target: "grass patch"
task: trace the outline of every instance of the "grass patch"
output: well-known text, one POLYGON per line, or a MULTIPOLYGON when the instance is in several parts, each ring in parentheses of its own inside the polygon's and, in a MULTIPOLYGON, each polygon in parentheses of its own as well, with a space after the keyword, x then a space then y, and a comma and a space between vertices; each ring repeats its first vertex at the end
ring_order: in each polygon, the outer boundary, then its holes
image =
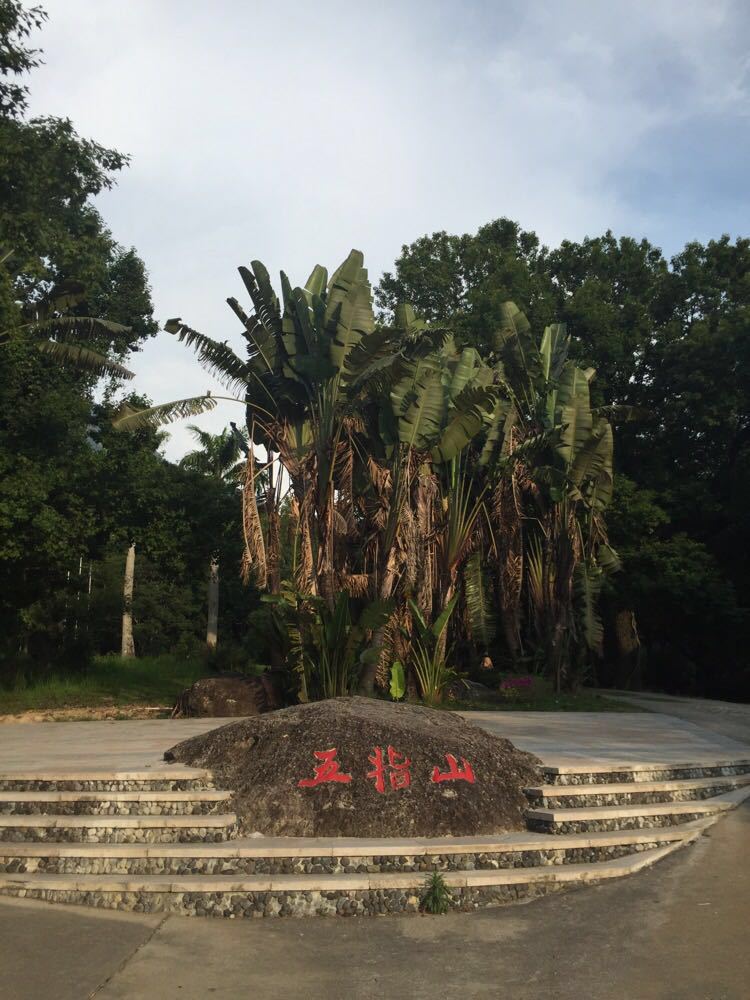
POLYGON ((21 682, 10 690, 0 689, 0 714, 14 714, 29 710, 128 705, 172 705, 179 693, 209 671, 203 660, 164 655, 156 657, 145 657, 134 659, 123 659, 117 656, 97 656, 87 671, 66 676, 54 676, 30 682, 21 682))

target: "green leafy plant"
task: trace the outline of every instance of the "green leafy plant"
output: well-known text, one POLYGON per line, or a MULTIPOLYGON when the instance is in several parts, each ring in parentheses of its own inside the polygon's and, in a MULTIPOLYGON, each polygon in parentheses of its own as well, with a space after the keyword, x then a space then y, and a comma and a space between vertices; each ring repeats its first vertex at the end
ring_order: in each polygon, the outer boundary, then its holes
POLYGON ((444 637, 450 618, 458 599, 456 594, 448 603, 432 625, 428 625, 419 608, 413 600, 409 598, 409 603, 418 634, 412 641, 412 662, 420 687, 423 698, 429 703, 437 703, 441 701, 444 688, 456 674, 447 664, 446 659, 444 637))
POLYGON ((315 697, 330 698, 351 695, 356 689, 361 671, 369 657, 377 656, 377 651, 367 647, 368 636, 387 621, 392 611, 392 601, 374 601, 363 608, 355 619, 355 603, 345 591, 339 592, 332 611, 321 597, 299 593, 290 581, 282 581, 281 595, 263 595, 261 600, 274 606, 280 641, 285 641, 286 663, 299 677, 299 699, 303 702, 315 697))
POLYGON ((406 685, 405 674, 403 665, 400 661, 396 661, 391 665, 390 684, 390 693, 392 698, 397 701, 403 699, 406 692, 406 685))
POLYGON ((446 914, 452 906, 452 899, 450 891, 441 872, 435 871, 425 878, 424 889, 419 908, 424 912, 436 915, 446 914))

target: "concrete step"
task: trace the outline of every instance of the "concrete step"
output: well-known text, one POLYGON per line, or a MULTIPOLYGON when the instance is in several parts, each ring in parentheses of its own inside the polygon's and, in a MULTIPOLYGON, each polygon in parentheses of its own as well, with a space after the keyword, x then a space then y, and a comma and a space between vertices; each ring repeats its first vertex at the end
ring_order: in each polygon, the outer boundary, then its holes
POLYGON ((730 790, 750 783, 750 774, 722 777, 697 778, 667 781, 655 781, 566 785, 549 784, 525 789, 526 794, 534 807, 602 806, 615 805, 648 804, 660 802, 688 801, 711 798, 730 790))
POLYGON ((0 872, 13 873, 175 875, 206 874, 314 874, 492 870, 555 865, 604 862, 630 854, 646 851, 682 839, 693 832, 700 833, 715 821, 713 815, 696 823, 646 831, 637 830, 565 835, 518 833, 470 838, 394 838, 390 839, 306 838, 247 838, 212 844, 93 844, 0 842, 0 872))
POLYGON ((147 816, 141 815, 119 816, 38 814, 34 815, 0 815, 0 841, 10 842, 29 841, 45 841, 131 843, 136 842, 157 843, 223 840, 236 835, 236 816, 232 814, 212 814, 199 816, 147 816))
POLYGON ((693 778, 724 777, 750 773, 750 758, 708 758, 690 763, 656 761, 622 762, 594 760, 567 761, 556 765, 544 765, 540 768, 548 784, 565 785, 683 780, 693 778))
POLYGON ((750 795, 750 785, 745 785, 709 799, 686 802, 672 802, 633 806, 575 807, 549 809, 545 808, 527 810, 526 817, 530 829, 543 832, 568 834, 601 830, 641 829, 674 825, 692 821, 733 808, 750 795))
POLYGON ((213 788, 213 776, 208 769, 187 767, 180 765, 172 765, 164 767, 135 770, 92 769, 88 770, 48 769, 33 771, 0 772, 0 791, 160 791, 197 790, 213 788))
MULTIPOLYGON (((359 873, 355 874, 330 874, 227 876, 198 875, 176 878, 170 875, 135 878, 129 875, 85 876, 33 874, 0 875, 0 893, 63 902, 79 902, 106 907, 151 912, 159 911, 237 917, 289 915, 366 914, 418 909, 425 878, 422 873, 359 873)), ((681 839, 641 853, 599 864, 565 865, 494 871, 447 872, 444 877, 456 907, 467 909, 513 901, 572 886, 589 884, 638 872, 700 836, 696 829, 681 839)))
POLYGON ((225 806, 231 797, 231 792, 214 789, 196 789, 188 791, 66 791, 52 790, 30 791, 0 791, 0 815, 28 815, 53 813, 57 815, 89 814, 94 815, 194 815, 215 812, 219 806, 225 806))

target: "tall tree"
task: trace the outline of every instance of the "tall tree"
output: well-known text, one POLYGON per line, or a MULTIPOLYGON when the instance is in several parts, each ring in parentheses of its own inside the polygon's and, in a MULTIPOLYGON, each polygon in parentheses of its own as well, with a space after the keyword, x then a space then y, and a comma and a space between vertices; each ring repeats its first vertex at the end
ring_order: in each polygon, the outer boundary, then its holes
POLYGON ((46 19, 40 7, 26 8, 14 0, 1 0, 0 11, 0 331, 4 334, 0 349, 0 527, 3 541, 0 563, 0 654, 14 656, 43 634, 53 647, 64 642, 65 613, 59 609, 71 569, 96 550, 98 502, 90 487, 97 458, 90 439, 95 386, 102 371, 116 381, 125 373, 115 363, 156 331, 146 273, 135 251, 119 248, 91 202, 94 196, 114 183, 115 174, 127 163, 127 157, 78 136, 70 120, 49 118, 27 119, 25 73, 40 62, 40 51, 29 46, 29 34, 46 19), (108 364, 86 370, 62 363, 77 353, 79 362, 105 357, 108 364), (92 324, 84 331, 86 315, 114 321, 92 324), (83 350, 69 343, 85 331, 83 350), (40 315, 40 302, 52 305, 44 317, 40 315))
MULTIPOLYGON (((240 455, 246 455, 248 450, 247 440, 236 428, 228 428, 215 435, 205 431, 194 425, 187 426, 201 448, 185 455, 181 461, 183 467, 211 478, 220 484, 231 484, 236 486, 240 482, 246 463, 240 460, 240 455)), ((218 547, 214 547, 211 552, 209 571, 208 587, 206 644, 209 650, 215 650, 218 642, 219 592, 220 582, 220 561, 218 547)))

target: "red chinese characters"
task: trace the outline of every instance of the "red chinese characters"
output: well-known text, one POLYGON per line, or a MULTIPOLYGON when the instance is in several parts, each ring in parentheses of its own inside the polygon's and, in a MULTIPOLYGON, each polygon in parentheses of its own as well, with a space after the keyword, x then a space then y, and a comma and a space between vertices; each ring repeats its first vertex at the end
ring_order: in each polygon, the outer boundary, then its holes
MULTIPOLYGON (((385 748, 377 745, 368 757, 372 770, 366 772, 365 778, 374 780, 374 786, 377 793, 384 794, 386 789, 386 779, 394 791, 411 787, 411 759, 390 745, 385 748)), ((341 772, 336 748, 322 751, 314 751, 314 756, 320 763, 314 766, 314 777, 298 780, 298 786, 304 788, 313 788, 325 783, 350 783, 353 779, 352 773, 341 772)), ((464 781, 473 784, 477 781, 472 766, 465 757, 458 758, 450 753, 445 753, 448 769, 442 772, 437 765, 433 768, 430 780, 435 784, 450 781, 464 781)))
POLYGON ((314 756, 323 763, 314 767, 315 777, 302 779, 298 783, 298 787, 314 787, 320 784, 329 782, 340 783, 348 783, 352 781, 352 775, 344 773, 339 770, 339 764, 336 759, 337 749, 333 748, 325 751, 314 751, 314 756))
POLYGON ((368 760, 374 765, 373 769, 367 773, 366 778, 375 778, 375 788, 377 792, 383 794, 385 790, 385 781, 386 765, 389 770, 389 780, 391 788, 395 790, 407 788, 411 785, 410 765, 411 760, 397 751, 390 744, 387 748, 387 766, 384 762, 382 746, 373 748, 373 754, 368 756, 368 760))
POLYGON ((454 755, 446 752, 445 757, 450 769, 445 772, 441 772, 437 766, 433 769, 431 780, 434 783, 463 780, 473 784, 476 779, 471 764, 462 756, 461 761, 463 766, 459 767, 458 761, 454 755))

